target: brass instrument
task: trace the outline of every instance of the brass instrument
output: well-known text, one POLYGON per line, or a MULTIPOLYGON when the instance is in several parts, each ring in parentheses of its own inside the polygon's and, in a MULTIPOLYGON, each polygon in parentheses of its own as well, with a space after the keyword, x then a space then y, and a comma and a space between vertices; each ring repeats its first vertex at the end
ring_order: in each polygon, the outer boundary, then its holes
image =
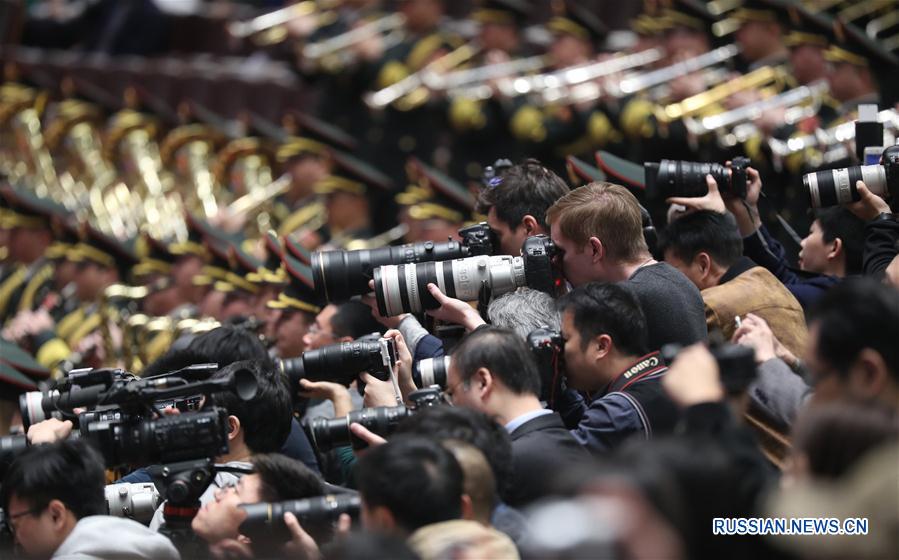
POLYGON ((691 116, 715 103, 720 102, 739 92, 751 89, 756 89, 775 84, 781 84, 785 77, 785 70, 780 67, 765 66, 749 73, 732 79, 709 90, 687 98, 679 102, 668 105, 661 109, 656 116, 661 122, 670 122, 691 116))
POLYGON ((393 13, 371 21, 345 32, 318 42, 306 44, 302 50, 302 55, 305 60, 321 65, 335 67, 339 64, 350 62, 347 60, 325 62, 335 57, 341 58, 347 58, 348 49, 364 41, 379 35, 384 35, 385 49, 399 43, 402 39, 402 29, 407 19, 400 13, 393 13))
MULTIPOLYGON (((256 186, 248 186, 248 192, 231 203, 227 208, 227 215, 242 215, 246 217, 246 229, 257 234, 271 229, 271 218, 268 212, 270 204, 279 196, 289 190, 291 183, 291 178, 288 174, 284 174, 276 180, 256 186)), ((260 171, 264 168, 270 180, 270 170, 268 166, 260 165, 260 171)), ((263 174, 256 175, 261 178, 263 174)))
POLYGON ((721 64, 735 58, 740 52, 736 45, 732 44, 720 47, 708 52, 670 65, 653 71, 626 77, 618 85, 617 90, 612 90, 608 93, 615 97, 621 97, 645 91, 696 71, 701 70, 721 64))
POLYGON ((899 11, 894 10, 886 14, 869 22, 865 29, 866 34, 870 37, 880 41, 884 49, 891 52, 899 50, 899 34, 888 37, 882 37, 880 36, 883 31, 896 27, 899 22, 899 11))
POLYGON ((50 154, 45 145, 41 127, 40 118, 36 109, 32 107, 27 107, 16 114, 13 118, 13 127, 21 136, 27 147, 29 158, 33 166, 32 187, 34 191, 39 197, 52 199, 58 202, 63 202, 60 198, 62 189, 50 154))
POLYGON ((227 31, 231 36, 241 39, 252 38, 254 43, 261 46, 273 45, 284 41, 288 35, 285 25, 296 19, 316 15, 323 21, 317 22, 316 28, 333 20, 334 14, 330 12, 321 12, 315 1, 307 0, 258 16, 246 21, 240 21, 230 22, 227 26, 227 31))
MULTIPOLYGON (((855 137, 855 121, 848 121, 826 129, 820 129, 812 133, 784 140, 769 138, 768 144, 773 154, 779 157, 786 157, 803 151, 809 148, 818 148, 832 152, 824 158, 830 160, 840 159, 842 151, 837 148, 848 142, 853 141, 855 137)), ((878 113, 878 122, 884 123, 884 130, 899 134, 899 111, 892 109, 885 109, 878 113)))
POLYGON ((423 76, 428 73, 443 73, 468 61, 480 52, 481 48, 470 43, 466 43, 460 47, 428 63, 424 67, 401 80, 385 88, 366 94, 364 100, 367 105, 374 109, 382 109, 397 102, 399 110, 408 110, 417 106, 426 101, 429 95, 427 88, 423 87, 423 76))
POLYGON ((489 96, 490 87, 483 84, 488 81, 541 70, 549 64, 549 58, 541 55, 489 64, 467 69, 463 69, 445 73, 427 72, 422 75, 423 85, 433 91, 447 91, 450 97, 460 97, 478 99, 484 99, 489 96), (485 95, 481 92, 486 86, 489 93, 485 95))
POLYGON ((768 98, 728 111, 698 119, 690 117, 683 119, 688 131, 698 136, 710 133, 717 133, 719 144, 723 147, 730 147, 745 141, 759 131, 753 122, 769 111, 784 108, 786 112, 784 120, 785 124, 792 124, 816 114, 828 89, 827 81, 821 81, 798 87, 768 98))
POLYGON ((366 239, 357 239, 351 240, 343 244, 343 249, 347 250, 372 249, 384 247, 402 239, 409 229, 408 225, 401 223, 386 231, 373 237, 366 239))

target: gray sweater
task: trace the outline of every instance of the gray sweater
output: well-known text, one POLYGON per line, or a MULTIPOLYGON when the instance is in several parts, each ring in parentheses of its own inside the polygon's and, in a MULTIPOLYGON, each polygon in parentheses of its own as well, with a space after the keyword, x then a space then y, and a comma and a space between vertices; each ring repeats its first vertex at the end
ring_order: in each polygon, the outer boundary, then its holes
POLYGON ((81 518, 72 531, 51 557, 54 560, 180 560, 180 554, 168 538, 133 520, 109 516, 98 515, 81 518))
POLYGON ((682 273, 667 263, 660 262, 638 268, 624 284, 631 288, 639 300, 648 325, 650 350, 658 350, 667 344, 674 343, 687 345, 706 340, 708 335, 703 300, 698 288, 682 273))

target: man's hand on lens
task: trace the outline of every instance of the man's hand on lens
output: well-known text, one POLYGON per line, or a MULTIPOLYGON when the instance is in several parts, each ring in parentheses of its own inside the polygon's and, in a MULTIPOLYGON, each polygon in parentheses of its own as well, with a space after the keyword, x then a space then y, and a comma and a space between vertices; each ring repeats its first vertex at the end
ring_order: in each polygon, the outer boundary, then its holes
POLYGON ((672 197, 665 200, 669 204, 678 204, 684 206, 688 209, 694 211, 710 211, 722 214, 726 212, 726 206, 720 192, 716 180, 710 175, 706 175, 705 179, 708 187, 708 193, 701 197, 672 197))
POLYGON ((360 376, 365 385, 363 400, 363 407, 368 408, 384 406, 388 407, 393 406, 397 406, 397 400, 393 385, 390 381, 383 381, 365 372, 360 376))
POLYGON ((388 442, 386 439, 372 432, 362 425, 358 423, 350 423, 350 430, 353 435, 366 442, 371 447, 381 445, 388 442))
POLYGON ((285 512, 283 518, 284 522, 291 535, 291 539, 282 549, 286 556, 290 557, 303 558, 310 560, 317 560, 321 558, 321 554, 316 542, 302 527, 294 514, 290 512, 285 512))
POLYGON ((746 197, 742 199, 732 196, 724 197, 726 207, 735 217, 741 233, 744 237, 749 235, 756 231, 761 225, 760 215, 758 209, 758 203, 761 193, 762 184, 759 172, 751 166, 746 169, 747 177, 746 197))
POLYGON ((724 390, 720 380, 719 370, 716 360, 705 346, 701 344, 695 344, 681 350, 662 379, 663 386, 669 396, 678 406, 685 408, 701 403, 722 401, 724 397, 724 390))
POLYGON ((390 338, 394 340, 396 345, 398 361, 395 365, 399 384, 404 400, 407 398, 408 394, 418 389, 415 385, 412 376, 412 369, 413 357, 400 331, 391 329, 384 334, 384 338, 390 338))
POLYGON ((891 213, 891 209, 884 199, 870 191, 862 181, 857 181, 856 186, 860 199, 855 202, 847 204, 846 207, 848 209, 859 218, 865 221, 870 221, 876 218, 883 213, 891 213))
POLYGON ((429 292, 440 305, 439 309, 427 310, 427 314, 445 322, 449 323, 462 325, 467 331, 471 331, 481 325, 485 324, 485 322, 475 309, 465 302, 454 298, 451 298, 442 293, 435 284, 428 284, 427 288, 429 292))
MULTIPOLYGON (((371 294, 362 295, 360 300, 371 308, 374 319, 389 329, 396 329, 402 320, 408 314, 403 314, 391 317, 386 317, 380 314, 375 296, 371 294)), ((374 292, 374 280, 369 280, 369 288, 374 292)))
POLYGON ((68 420, 63 421, 53 418, 31 425, 28 430, 27 435, 28 440, 31 445, 36 445, 48 443, 54 443, 68 438, 73 428, 73 422, 68 420))

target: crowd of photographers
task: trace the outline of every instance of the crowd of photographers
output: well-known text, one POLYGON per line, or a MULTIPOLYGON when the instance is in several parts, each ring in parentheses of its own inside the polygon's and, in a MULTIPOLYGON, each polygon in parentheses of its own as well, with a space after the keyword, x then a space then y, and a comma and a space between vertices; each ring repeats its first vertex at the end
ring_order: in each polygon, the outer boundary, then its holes
POLYGON ((0 507, 22 553, 38 558, 322 558, 887 558, 899 554, 899 422, 899 222, 887 203, 858 182, 858 201, 820 210, 800 252, 799 271, 788 266, 785 250, 764 228, 758 207, 762 186, 758 173, 748 168, 746 194, 738 198, 708 175, 704 197, 672 197, 668 224, 657 233, 633 193, 619 185, 597 182, 571 190, 562 179, 532 160, 513 166, 482 192, 479 202, 496 245, 488 254, 460 253, 455 261, 380 262, 371 275, 313 254, 316 290, 329 283, 364 286, 326 305, 276 347, 306 349, 273 357, 254 334, 234 325, 220 327, 173 348, 135 380, 122 373, 79 373, 55 393, 25 399, 28 448, 9 440, 0 507), (866 518, 866 535, 767 536, 713 533, 713 518, 866 518), (129 415, 142 420, 84 430, 83 414, 129 415))

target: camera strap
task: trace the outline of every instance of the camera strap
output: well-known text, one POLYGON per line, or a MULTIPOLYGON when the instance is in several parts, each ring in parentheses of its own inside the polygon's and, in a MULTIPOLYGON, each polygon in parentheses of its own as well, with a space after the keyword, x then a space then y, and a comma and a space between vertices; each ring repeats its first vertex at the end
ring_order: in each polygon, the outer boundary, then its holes
POLYGON ((623 392, 630 386, 655 374, 665 370, 666 366, 657 350, 641 358, 634 364, 622 373, 613 381, 609 385, 605 393, 608 394, 614 392, 623 392))

